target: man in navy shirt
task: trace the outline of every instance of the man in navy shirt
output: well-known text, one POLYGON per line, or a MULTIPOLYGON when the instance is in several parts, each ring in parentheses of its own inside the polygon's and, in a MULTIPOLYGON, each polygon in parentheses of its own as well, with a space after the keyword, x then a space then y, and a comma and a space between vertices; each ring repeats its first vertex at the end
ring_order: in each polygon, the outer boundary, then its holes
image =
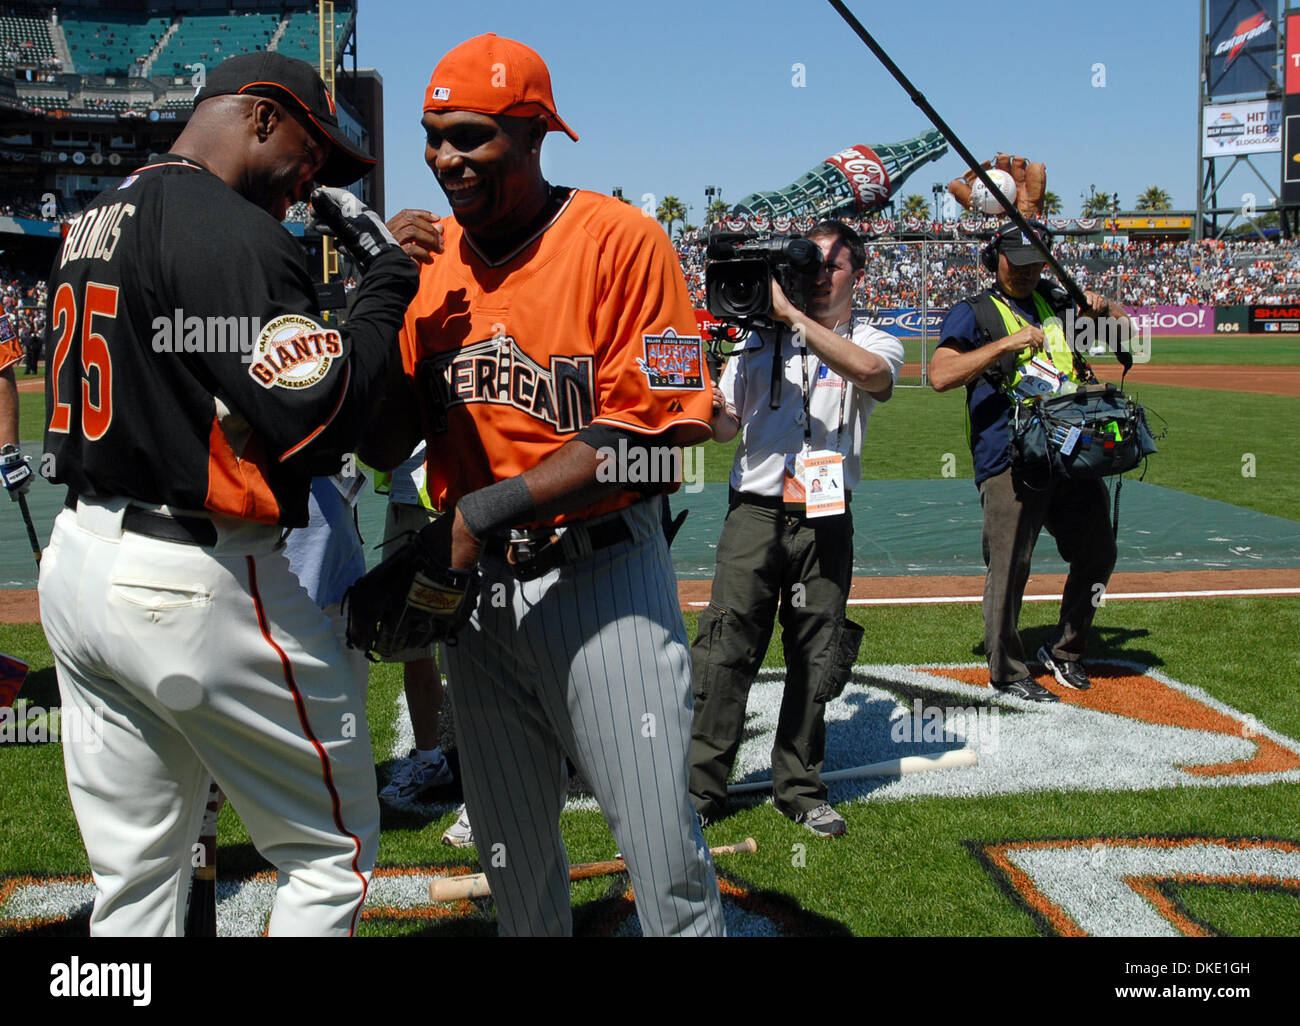
MULTIPOLYGON (((1087 382, 1088 366, 1070 350, 1059 322, 1072 310, 1072 302, 1059 287, 1039 281, 1045 261, 1015 224, 1004 225, 981 255, 985 268, 997 274, 994 286, 956 305, 943 322, 940 345, 930 359, 929 375, 936 392, 966 385, 970 444, 983 512, 983 556, 988 569, 983 602, 986 651, 993 688, 1032 702, 1057 702, 1057 696, 1036 682, 1027 667, 1017 624, 1034 546, 1042 527, 1047 527, 1069 569, 1058 622, 1052 641, 1039 649, 1038 660, 1064 686, 1082 691, 1092 685, 1080 662, 1091 623, 1114 566, 1116 550, 1108 512, 1107 492, 1102 482, 1023 476, 1012 462, 1010 386, 1069 387, 1087 382)), ((1096 293, 1086 292, 1088 307, 1080 316, 1116 318, 1125 337, 1132 328, 1123 307, 1096 293)), ((1042 239, 1048 242, 1046 227, 1034 223, 1042 239)))

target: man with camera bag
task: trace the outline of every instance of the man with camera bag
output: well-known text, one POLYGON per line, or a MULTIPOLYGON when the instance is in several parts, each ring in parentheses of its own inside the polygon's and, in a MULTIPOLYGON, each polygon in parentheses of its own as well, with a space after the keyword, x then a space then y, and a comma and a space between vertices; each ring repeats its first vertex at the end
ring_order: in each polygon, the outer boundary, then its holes
POLYGON ((710 605, 702 615, 693 649, 695 702, 690 759, 690 791, 698 813, 711 820, 725 811, 728 780, 741 739, 749 690, 767 649, 779 603, 787 675, 772 758, 774 803, 779 811, 820 836, 844 835, 846 822, 827 802, 827 789, 820 777, 825 747, 825 706, 846 684, 863 632, 845 618, 853 561, 853 525, 848 501, 861 476, 861 449, 875 404, 889 399, 905 355, 901 343, 876 329, 851 324, 853 288, 863 274, 866 250, 855 232, 838 220, 820 222, 807 236, 822 251, 821 269, 807 287, 806 312, 797 308, 774 279, 771 286, 770 327, 755 328, 733 354, 720 383, 728 405, 714 417, 714 439, 724 442, 742 432, 731 473, 729 507, 721 537, 710 605), (815 493, 807 485, 821 481, 815 493))
MULTIPOLYGON (((1037 472, 1016 462, 1011 417, 1015 401, 1029 396, 1071 392, 1096 380, 1061 325, 1076 314, 1066 293, 1053 283, 1040 281, 1045 259, 1013 222, 1003 225, 981 253, 981 263, 996 276, 995 285, 954 306, 943 323, 940 344, 930 359, 929 375, 936 392, 966 385, 969 440, 983 512, 983 554, 987 569, 983 608, 986 650, 992 688, 1030 702, 1057 702, 1057 696, 1039 684, 1029 672, 1017 624, 1037 536, 1046 525, 1069 568, 1058 623, 1051 642, 1038 650, 1038 660, 1063 686, 1084 691, 1092 685, 1080 661, 1098 603, 1113 570, 1117 551, 1108 512, 1108 493, 1100 480, 1037 472)), ((1123 344, 1133 329, 1123 307, 1099 294, 1086 291, 1087 307, 1078 316, 1111 319, 1123 344)), ((1050 235, 1042 222, 1029 222, 1044 243, 1050 245, 1050 235)))

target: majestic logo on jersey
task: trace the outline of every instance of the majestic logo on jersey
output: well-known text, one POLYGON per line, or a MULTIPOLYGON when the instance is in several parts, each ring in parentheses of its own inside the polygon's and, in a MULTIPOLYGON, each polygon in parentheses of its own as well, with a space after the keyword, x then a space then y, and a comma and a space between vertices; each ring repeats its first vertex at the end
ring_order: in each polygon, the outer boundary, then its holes
POLYGON ((661 335, 643 335, 644 357, 637 360, 638 367, 646 376, 652 390, 704 390, 702 337, 698 336, 678 336, 673 328, 669 328, 661 335))
POLYGON ((560 433, 576 432, 590 423, 594 416, 594 357, 551 355, 549 368, 544 367, 525 352, 511 335, 502 335, 421 361, 419 375, 428 398, 437 410, 477 403, 510 406, 551 425, 560 433))
POLYGON ((309 317, 297 314, 284 314, 273 319, 265 325, 257 338, 249 373, 264 388, 275 386, 298 389, 311 387, 325 378, 333 360, 343 354, 341 337, 337 331, 325 328, 309 317))

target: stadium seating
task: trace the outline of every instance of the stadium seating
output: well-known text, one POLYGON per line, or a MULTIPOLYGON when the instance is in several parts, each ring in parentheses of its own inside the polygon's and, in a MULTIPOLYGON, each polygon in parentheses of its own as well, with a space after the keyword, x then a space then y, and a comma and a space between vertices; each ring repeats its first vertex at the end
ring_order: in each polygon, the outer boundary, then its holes
POLYGON ((0 69, 10 69, 16 66, 49 65, 57 59, 50 33, 50 23, 45 18, 0 14, 0 69))
POLYGON ((168 41, 156 59, 151 72, 157 75, 183 74, 193 62, 211 65, 238 54, 267 49, 280 20, 277 15, 257 13, 188 14, 183 17, 175 34, 168 41))
POLYGON ((47 110, 65 108, 69 107, 70 103, 69 98, 64 95, 38 95, 34 96, 25 96, 22 101, 28 106, 47 110))
POLYGON ((77 73, 84 75, 103 75, 126 74, 139 67, 169 27, 170 18, 118 11, 113 13, 111 22, 99 16, 68 11, 61 23, 77 73))
MULTIPOLYGON (((293 13, 287 19, 288 25, 276 48, 280 53, 316 64, 319 51, 319 37, 318 16, 314 11, 293 13)), ((336 50, 343 45, 347 27, 353 20, 354 12, 336 7, 334 22, 336 50)))

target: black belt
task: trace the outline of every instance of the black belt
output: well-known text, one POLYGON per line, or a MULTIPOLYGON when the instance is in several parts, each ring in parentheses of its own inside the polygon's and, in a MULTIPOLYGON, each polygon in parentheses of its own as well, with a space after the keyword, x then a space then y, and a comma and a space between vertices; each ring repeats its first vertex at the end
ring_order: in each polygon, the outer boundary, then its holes
MULTIPOLYGON (((539 531, 521 538, 489 537, 484 540, 483 553, 504 560, 511 568, 515 576, 522 580, 532 580, 561 565, 566 562, 565 548, 555 531, 539 531)), ((615 517, 587 526, 579 522, 572 527, 585 532, 592 552, 633 539, 632 533, 623 517, 615 517)))
MULTIPOLYGON (((782 496, 766 496, 753 493, 738 491, 733 487, 729 487, 729 502, 732 507, 741 504, 746 504, 793 514, 804 514, 807 509, 804 503, 787 503, 782 496)), ((851 500, 851 490, 845 490, 845 503, 847 507, 851 500)))
MULTIPOLYGON (((209 547, 216 545, 218 537, 216 528, 210 520, 198 517, 172 515, 128 505, 123 515, 122 530, 165 541, 209 547)), ((64 506, 75 511, 78 499, 69 493, 64 506)))

